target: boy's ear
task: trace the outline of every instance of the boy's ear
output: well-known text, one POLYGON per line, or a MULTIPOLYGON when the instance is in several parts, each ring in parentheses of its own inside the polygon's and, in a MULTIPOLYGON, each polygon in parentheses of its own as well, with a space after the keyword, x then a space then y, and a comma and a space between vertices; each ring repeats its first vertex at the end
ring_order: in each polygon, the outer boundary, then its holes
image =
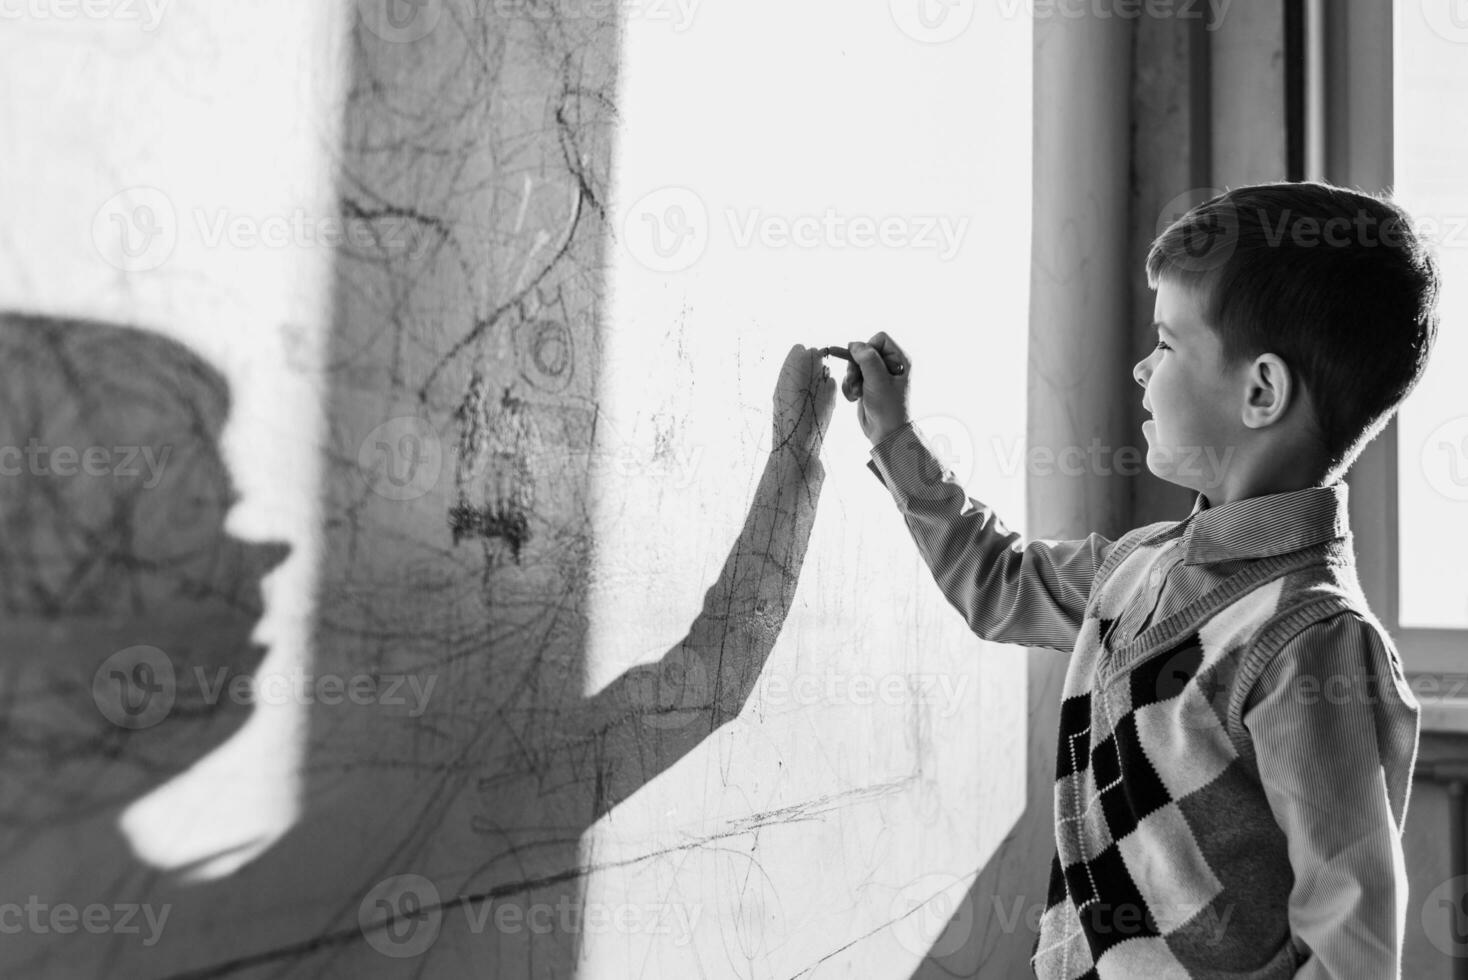
POLYGON ((1270 352, 1256 357, 1245 373, 1245 397, 1242 412, 1242 421, 1248 428, 1261 428, 1277 422, 1283 418, 1295 396, 1293 377, 1282 359, 1270 352))

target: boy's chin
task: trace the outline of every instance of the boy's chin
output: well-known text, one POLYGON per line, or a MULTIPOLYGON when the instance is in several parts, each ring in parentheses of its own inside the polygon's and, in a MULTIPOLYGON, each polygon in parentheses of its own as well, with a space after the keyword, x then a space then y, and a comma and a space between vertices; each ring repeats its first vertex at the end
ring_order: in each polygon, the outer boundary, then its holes
POLYGON ((1172 453, 1149 446, 1146 456, 1146 463, 1149 470, 1153 475, 1165 481, 1195 492, 1200 492, 1200 483, 1195 475, 1187 473, 1184 465, 1187 461, 1172 453))

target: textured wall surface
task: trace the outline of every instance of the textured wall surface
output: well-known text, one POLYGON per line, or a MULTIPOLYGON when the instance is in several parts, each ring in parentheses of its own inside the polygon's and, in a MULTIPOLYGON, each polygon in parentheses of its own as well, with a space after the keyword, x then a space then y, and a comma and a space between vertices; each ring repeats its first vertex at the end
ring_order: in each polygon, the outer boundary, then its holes
POLYGON ((916 408, 1011 526, 1020 526, 1029 170, 1028 22, 998 15, 945 31, 901 7, 556 3, 253 3, 94 7, 109 16, 28 14, 0 37, 0 128, 16 141, 0 160, 0 446, 13 448, 0 488, 0 724, 0 972, 7 976, 909 976, 963 894, 1025 806, 1025 673, 1022 654, 976 640, 938 594, 886 492, 864 467, 867 446, 810 346, 892 331, 915 357, 916 408), (959 333, 988 377, 943 350, 959 333), (1006 90, 991 118, 969 94, 1006 90))

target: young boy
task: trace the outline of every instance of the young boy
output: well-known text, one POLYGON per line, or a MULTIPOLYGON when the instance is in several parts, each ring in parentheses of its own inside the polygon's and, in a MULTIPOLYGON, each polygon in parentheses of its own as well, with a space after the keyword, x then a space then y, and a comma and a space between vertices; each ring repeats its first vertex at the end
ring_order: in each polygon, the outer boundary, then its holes
POLYGON ((1330 978, 1376 980, 1398 977, 1408 897, 1401 838, 1417 744, 1419 712, 1391 638, 1369 609, 1356 577, 1343 475, 1419 380, 1437 333, 1438 267, 1403 210, 1387 201, 1318 183, 1242 187, 1206 202, 1177 221, 1153 243, 1146 265, 1155 300, 1156 348, 1132 369, 1150 418, 1143 426, 1152 473, 1198 492, 1187 518, 1140 527, 1113 541, 1095 533, 1076 541, 1022 540, 987 506, 966 496, 907 413, 911 369, 894 377, 883 362, 911 363, 885 333, 855 346, 843 389, 873 447, 868 465, 890 490, 940 588, 981 638, 1071 651, 1061 709, 1054 802, 1056 854, 1031 966, 1039 978, 1330 978))

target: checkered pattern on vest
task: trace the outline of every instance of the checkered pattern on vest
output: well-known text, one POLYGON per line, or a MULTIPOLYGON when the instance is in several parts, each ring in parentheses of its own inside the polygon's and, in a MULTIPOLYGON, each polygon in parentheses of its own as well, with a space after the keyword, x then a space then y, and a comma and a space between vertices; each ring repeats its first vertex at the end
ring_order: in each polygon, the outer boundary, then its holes
POLYGON ((1128 605, 1148 593, 1148 575, 1165 545, 1147 543, 1170 522, 1130 532, 1100 570, 1067 673, 1060 722, 1054 804, 1056 839, 1047 903, 1030 963, 1040 980, 1143 978, 1150 980, 1226 975, 1259 979, 1292 977, 1304 954, 1292 946, 1286 911, 1292 880, 1287 845, 1262 792, 1242 722, 1243 698, 1274 650, 1306 625, 1355 605, 1347 542, 1339 540, 1250 563, 1197 604, 1145 629, 1129 642, 1111 629, 1128 605))

